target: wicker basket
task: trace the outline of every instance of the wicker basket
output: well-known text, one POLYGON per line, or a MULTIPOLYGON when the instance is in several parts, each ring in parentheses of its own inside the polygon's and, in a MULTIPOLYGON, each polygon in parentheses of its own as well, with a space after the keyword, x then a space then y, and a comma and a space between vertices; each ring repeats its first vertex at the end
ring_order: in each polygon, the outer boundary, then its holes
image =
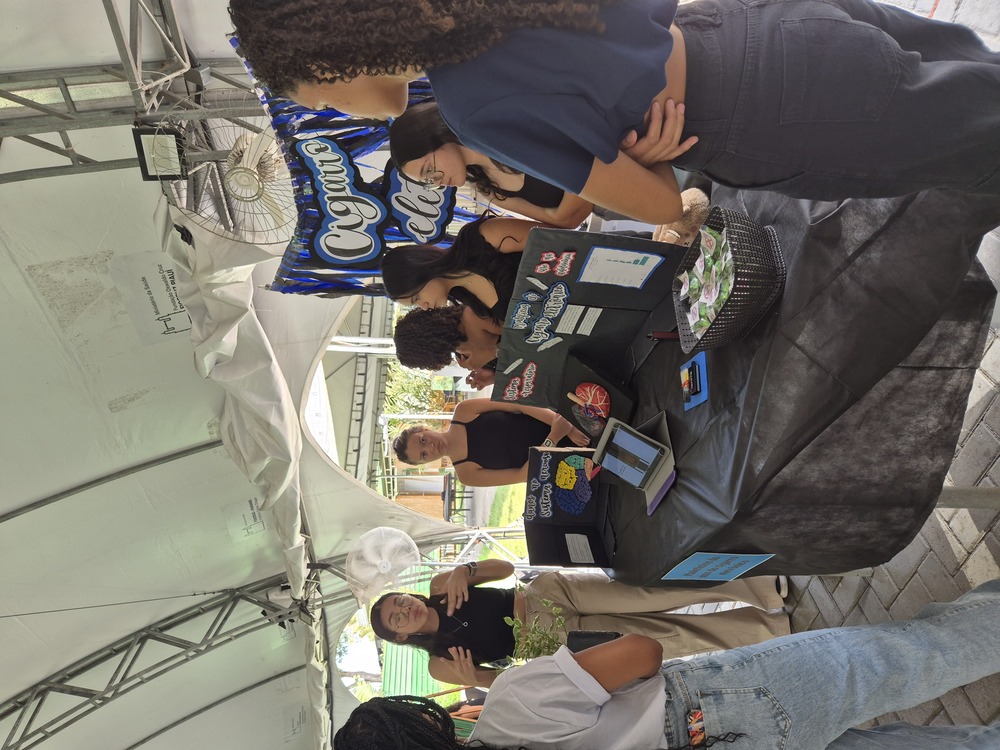
MULTIPOLYGON (((762 227, 744 214, 716 206, 711 209, 705 225, 721 233, 725 228, 733 259, 735 276, 730 294, 714 320, 699 339, 692 331, 688 322, 685 305, 679 297, 681 282, 675 279, 673 285, 673 300, 682 350, 686 353, 711 349, 742 338, 761 320, 782 293, 785 280, 785 268, 776 233, 772 227, 762 227)), ((678 267, 677 273, 691 270, 700 253, 700 239, 696 238, 678 267)))

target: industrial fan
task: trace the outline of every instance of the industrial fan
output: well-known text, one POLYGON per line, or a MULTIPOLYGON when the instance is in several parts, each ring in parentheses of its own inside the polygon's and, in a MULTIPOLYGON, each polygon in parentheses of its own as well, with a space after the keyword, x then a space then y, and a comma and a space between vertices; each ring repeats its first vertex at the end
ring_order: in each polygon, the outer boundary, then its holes
POLYGON ((406 570, 421 563, 420 553, 415 541, 404 532, 390 527, 378 527, 367 532, 360 537, 346 559, 345 571, 348 584, 359 599, 366 600, 371 599, 392 582, 397 581, 406 570))
POLYGON ((293 233, 298 219, 291 180, 282 154, 270 125, 264 117, 245 118, 237 122, 220 118, 191 119, 189 110, 179 104, 176 112, 165 115, 156 125, 159 130, 174 137, 178 142, 182 179, 177 179, 178 154, 151 155, 151 170, 169 183, 176 204, 192 213, 199 224, 210 231, 259 245, 287 244, 293 233))

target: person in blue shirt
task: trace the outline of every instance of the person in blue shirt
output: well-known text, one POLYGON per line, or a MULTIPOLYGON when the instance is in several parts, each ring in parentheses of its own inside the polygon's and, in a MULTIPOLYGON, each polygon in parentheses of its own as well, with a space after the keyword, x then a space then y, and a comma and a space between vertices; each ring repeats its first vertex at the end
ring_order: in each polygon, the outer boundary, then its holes
POLYGON ((243 48, 259 77, 306 105, 321 99, 336 106, 378 109, 381 104, 358 101, 371 95, 396 112, 405 96, 405 80, 426 71, 444 119, 466 146, 613 211, 655 224, 677 221, 683 211, 674 173, 657 142, 626 154, 619 146, 620 138, 651 120, 653 101, 662 109, 668 100, 686 104, 685 136, 698 136, 698 143, 672 163, 727 185, 771 190, 795 197, 824 200, 900 195, 935 187, 1000 195, 1000 57, 963 26, 935 21, 866 0, 700 0, 677 8, 677 0, 635 0, 576 2, 501 0, 488 3, 459 0, 399 4, 394 0, 344 0, 312 3, 230 0, 230 11, 243 48))
POLYGON ((577 228, 593 210, 592 204, 551 184, 514 169, 462 145, 441 117, 436 102, 430 101, 411 106, 392 122, 389 132, 390 156, 402 176, 427 187, 456 187, 469 182, 497 208, 516 213, 554 227, 577 228))

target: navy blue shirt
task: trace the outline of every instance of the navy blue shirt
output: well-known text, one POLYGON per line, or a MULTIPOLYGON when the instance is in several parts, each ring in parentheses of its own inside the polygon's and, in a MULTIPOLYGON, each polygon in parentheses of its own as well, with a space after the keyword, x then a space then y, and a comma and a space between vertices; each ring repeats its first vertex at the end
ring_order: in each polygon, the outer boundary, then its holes
POLYGON ((627 131, 640 125, 652 100, 666 85, 664 66, 674 44, 669 29, 677 10, 677 0, 627 0, 601 9, 600 15, 606 26, 604 34, 552 28, 524 29, 510 33, 504 40, 470 61, 433 68, 426 72, 444 120, 466 146, 579 195, 590 173, 595 157, 608 164, 618 157, 618 142, 627 131))

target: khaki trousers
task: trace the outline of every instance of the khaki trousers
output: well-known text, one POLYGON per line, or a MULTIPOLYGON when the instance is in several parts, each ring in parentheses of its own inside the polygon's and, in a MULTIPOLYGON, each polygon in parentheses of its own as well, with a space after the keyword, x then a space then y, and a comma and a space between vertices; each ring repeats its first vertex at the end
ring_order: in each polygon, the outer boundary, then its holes
POLYGON ((773 576, 740 579, 707 589, 667 589, 634 587, 613 581, 600 573, 588 572, 542 573, 525 587, 526 612, 529 624, 536 615, 541 626, 552 624, 554 617, 541 600, 550 600, 554 606, 562 607, 565 624, 560 640, 565 641, 565 632, 572 630, 600 630, 642 634, 658 640, 664 648, 664 659, 755 644, 790 632, 788 618, 784 612, 766 613, 765 609, 780 609, 784 604, 776 590, 773 576), (693 605, 729 601, 747 602, 751 606, 704 615, 678 614, 670 611, 693 605))

